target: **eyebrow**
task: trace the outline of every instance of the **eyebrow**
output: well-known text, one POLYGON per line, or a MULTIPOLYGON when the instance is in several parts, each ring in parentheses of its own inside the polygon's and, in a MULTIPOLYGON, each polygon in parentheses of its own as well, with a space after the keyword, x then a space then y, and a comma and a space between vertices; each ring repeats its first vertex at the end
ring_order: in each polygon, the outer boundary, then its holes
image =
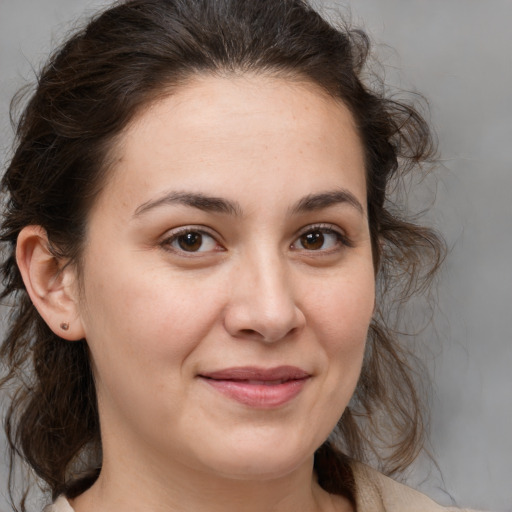
POLYGON ((339 189, 341 190, 331 191, 317 194, 313 194, 303 197, 292 209, 292 214, 305 213, 324 209, 339 204, 346 203, 353 207, 364 216, 365 211, 363 206, 359 200, 349 191, 345 189, 339 189))
MULTIPOLYGON (((179 204, 199 209, 203 211, 226 214, 239 217, 242 216, 242 209, 237 202, 218 197, 205 195, 201 193, 181 192, 171 192, 159 198, 145 202, 136 209, 133 216, 137 217, 149 211, 162 206, 179 204)), ((297 202, 291 209, 291 214, 300 214, 323 209, 339 204, 348 204, 355 208, 359 213, 364 214, 364 208, 357 198, 349 191, 344 189, 316 194, 311 194, 304 197, 297 202)))
POLYGON ((238 203, 222 198, 212 196, 208 196, 201 193, 179 192, 171 192, 159 198, 145 202, 136 209, 134 213, 135 218, 149 211, 161 206, 179 204, 199 209, 204 211, 227 214, 235 216, 241 216, 241 208, 238 203))

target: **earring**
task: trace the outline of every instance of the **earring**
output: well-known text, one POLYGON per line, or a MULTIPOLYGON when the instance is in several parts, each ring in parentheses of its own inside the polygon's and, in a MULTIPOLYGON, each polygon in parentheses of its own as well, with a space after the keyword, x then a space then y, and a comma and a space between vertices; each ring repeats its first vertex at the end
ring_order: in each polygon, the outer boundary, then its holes
POLYGON ((63 322, 60 324, 60 328, 65 331, 67 331, 69 328, 69 323, 63 322))

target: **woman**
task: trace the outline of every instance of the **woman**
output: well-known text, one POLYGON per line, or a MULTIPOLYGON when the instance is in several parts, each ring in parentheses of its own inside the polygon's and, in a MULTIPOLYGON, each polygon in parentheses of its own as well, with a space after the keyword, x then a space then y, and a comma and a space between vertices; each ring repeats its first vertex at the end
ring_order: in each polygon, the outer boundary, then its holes
POLYGON ((50 492, 54 511, 179 510, 246 510, 305 511, 442 510, 427 498, 360 463, 371 459, 387 475, 397 474, 412 462, 422 446, 422 417, 408 357, 386 322, 395 306, 426 286, 442 259, 443 244, 432 231, 409 222, 393 209, 387 194, 434 154, 428 128, 414 108, 387 99, 361 82, 369 42, 363 33, 334 29, 302 0, 133 0, 122 2, 94 18, 84 30, 71 37, 46 66, 19 123, 16 150, 2 182, 8 205, 3 225, 5 297, 13 296, 13 314, 1 354, 14 390, 6 425, 13 460, 20 455, 50 492))

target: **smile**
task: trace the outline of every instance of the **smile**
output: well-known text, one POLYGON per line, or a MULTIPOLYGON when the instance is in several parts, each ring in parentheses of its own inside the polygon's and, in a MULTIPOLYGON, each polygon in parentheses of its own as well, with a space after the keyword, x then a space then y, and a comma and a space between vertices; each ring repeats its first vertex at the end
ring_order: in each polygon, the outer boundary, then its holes
POLYGON ((225 396, 247 406, 262 409, 268 409, 280 407, 289 402, 301 392, 306 383, 311 377, 309 373, 299 368, 290 366, 282 366, 270 369, 247 367, 231 368, 199 375, 202 380, 225 396))

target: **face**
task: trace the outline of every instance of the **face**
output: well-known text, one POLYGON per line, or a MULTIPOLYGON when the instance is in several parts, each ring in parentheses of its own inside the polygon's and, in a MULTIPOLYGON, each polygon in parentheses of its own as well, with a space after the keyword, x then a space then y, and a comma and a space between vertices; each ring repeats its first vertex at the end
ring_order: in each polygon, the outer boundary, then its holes
POLYGON ((99 403, 105 465, 118 463, 145 464, 147 468, 174 466, 187 471, 211 472, 240 479, 282 476, 311 461, 313 452, 328 437, 352 395, 360 373, 367 331, 374 305, 374 274, 367 216, 363 153, 349 110, 311 85, 258 76, 231 78, 201 78, 146 110, 127 128, 116 148, 117 157, 110 179, 90 213, 81 279, 80 318, 93 360, 99 403))

